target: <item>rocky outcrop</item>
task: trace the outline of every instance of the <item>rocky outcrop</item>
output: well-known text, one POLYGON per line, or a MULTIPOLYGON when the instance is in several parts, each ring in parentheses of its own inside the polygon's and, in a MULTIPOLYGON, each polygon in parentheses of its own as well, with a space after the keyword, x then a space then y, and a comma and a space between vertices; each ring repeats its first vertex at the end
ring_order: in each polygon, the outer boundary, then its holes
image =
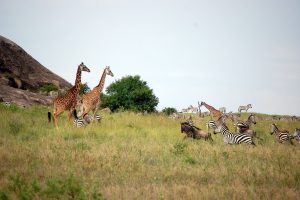
POLYGON ((46 94, 41 93, 41 88, 46 85, 51 84, 56 86, 60 91, 65 90, 73 86, 62 78, 52 72, 43 66, 31 56, 23 49, 19 46, 10 40, 0 36, 0 100, 9 101, 18 105, 23 106, 28 106, 36 104, 41 104, 46 105, 52 102, 53 96, 49 96, 46 94))

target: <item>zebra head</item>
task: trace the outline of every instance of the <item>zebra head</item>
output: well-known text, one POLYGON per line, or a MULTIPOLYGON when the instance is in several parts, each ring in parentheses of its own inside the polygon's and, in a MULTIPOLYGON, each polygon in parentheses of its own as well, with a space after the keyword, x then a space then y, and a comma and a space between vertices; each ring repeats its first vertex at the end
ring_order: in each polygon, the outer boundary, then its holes
POLYGON ((251 114, 248 118, 249 122, 253 122, 251 123, 256 124, 256 119, 254 114, 251 114))
POLYGON ((298 138, 300 139, 300 128, 296 128, 294 133, 293 136, 293 137, 298 138))
POLYGON ((251 108, 253 107, 251 106, 253 105, 249 104, 247 105, 248 109, 251 108))
POLYGON ((271 126, 271 132, 270 133, 271 135, 278 132, 278 130, 277 126, 273 123, 271 126))
POLYGON ((220 133, 222 132, 222 128, 224 128, 228 130, 228 128, 225 123, 225 120, 227 116, 226 115, 222 115, 217 121, 213 121, 215 122, 213 126, 212 124, 212 128, 214 129, 214 134, 220 133))

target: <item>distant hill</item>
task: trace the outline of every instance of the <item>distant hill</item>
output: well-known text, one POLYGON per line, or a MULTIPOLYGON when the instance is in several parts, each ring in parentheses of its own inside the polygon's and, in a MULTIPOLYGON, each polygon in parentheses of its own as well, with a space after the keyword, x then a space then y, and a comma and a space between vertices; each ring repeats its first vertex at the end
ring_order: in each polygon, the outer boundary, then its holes
POLYGON ((40 104, 47 105, 51 103, 53 98, 46 93, 41 92, 41 89, 43 86, 51 84, 57 86, 61 90, 65 90, 73 86, 70 83, 46 68, 37 61, 23 49, 15 43, 4 37, 0 35, 0 101, 8 101, 16 104, 22 106, 28 106, 36 104, 40 104))

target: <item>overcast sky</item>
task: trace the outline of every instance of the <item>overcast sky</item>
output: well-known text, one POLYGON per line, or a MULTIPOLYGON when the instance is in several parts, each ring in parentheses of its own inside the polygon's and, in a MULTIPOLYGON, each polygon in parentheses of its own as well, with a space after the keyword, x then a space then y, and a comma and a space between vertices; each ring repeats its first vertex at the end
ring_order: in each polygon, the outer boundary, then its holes
POLYGON ((253 107, 252 111, 262 113, 300 115, 300 0, 194 0, 154 0, 150 1, 136 0, 69 0, 0 0, 0 34, 15 42, 47 68, 74 84, 76 70, 79 63, 83 61, 90 69, 91 73, 82 75, 82 82, 87 82, 92 89, 98 83, 104 67, 110 65, 115 77, 106 77, 105 89, 110 83, 127 75, 140 75, 142 80, 146 81, 159 99, 158 111, 166 107, 174 107, 179 110, 190 105, 197 106, 197 101, 204 101, 217 108, 225 106, 227 110, 236 112, 239 105, 244 105, 251 103, 253 107))

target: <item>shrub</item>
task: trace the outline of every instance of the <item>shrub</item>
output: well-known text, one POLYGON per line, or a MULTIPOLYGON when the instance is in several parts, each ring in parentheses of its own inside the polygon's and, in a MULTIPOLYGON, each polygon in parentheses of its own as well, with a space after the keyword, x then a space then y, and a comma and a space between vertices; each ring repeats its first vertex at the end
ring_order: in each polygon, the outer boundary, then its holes
POLYGON ((177 113, 177 110, 175 108, 171 107, 167 107, 163 109, 162 112, 167 115, 170 115, 174 113, 177 113))
POLYGON ((82 95, 87 93, 91 91, 91 90, 88 85, 89 84, 85 83, 80 85, 80 89, 79 94, 82 95))
POLYGON ((125 110, 130 110, 136 112, 143 112, 145 111, 150 112, 154 112, 157 105, 159 101, 157 97, 153 93, 152 89, 149 88, 146 82, 140 79, 140 76, 127 76, 119 80, 118 80, 107 87, 106 92, 107 90, 107 95, 102 94, 101 98, 103 103, 102 102, 102 107, 109 107, 113 111, 119 110, 121 108, 125 110))
POLYGON ((57 91, 58 89, 59 88, 55 85, 51 83, 49 84, 43 85, 40 89, 40 91, 44 92, 48 92, 47 93, 51 91, 57 91))

